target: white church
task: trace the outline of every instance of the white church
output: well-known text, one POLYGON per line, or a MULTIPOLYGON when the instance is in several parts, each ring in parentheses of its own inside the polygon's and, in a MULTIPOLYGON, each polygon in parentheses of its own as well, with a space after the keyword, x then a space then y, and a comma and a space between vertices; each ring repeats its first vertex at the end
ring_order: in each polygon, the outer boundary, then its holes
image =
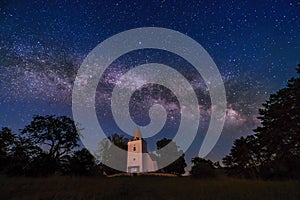
POLYGON ((158 170, 158 166, 156 161, 152 160, 152 159, 148 153, 147 148, 147 144, 145 140, 143 139, 139 128, 136 128, 135 133, 132 139, 128 143, 127 167, 127 172, 130 173, 137 173, 150 172, 158 170))

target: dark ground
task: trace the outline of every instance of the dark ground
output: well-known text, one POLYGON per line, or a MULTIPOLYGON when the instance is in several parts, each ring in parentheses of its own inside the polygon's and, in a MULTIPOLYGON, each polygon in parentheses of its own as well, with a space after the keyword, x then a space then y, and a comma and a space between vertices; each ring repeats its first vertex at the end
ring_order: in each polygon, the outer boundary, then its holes
POLYGON ((92 199, 128 199, 132 200, 137 199, 219 199, 273 199, 300 199, 300 181, 275 181, 247 180, 235 179, 224 177, 213 179, 195 179, 188 177, 157 177, 145 176, 104 178, 106 177, 55 177, 39 178, 17 177, 12 177, 0 176, 0 199, 92 199))

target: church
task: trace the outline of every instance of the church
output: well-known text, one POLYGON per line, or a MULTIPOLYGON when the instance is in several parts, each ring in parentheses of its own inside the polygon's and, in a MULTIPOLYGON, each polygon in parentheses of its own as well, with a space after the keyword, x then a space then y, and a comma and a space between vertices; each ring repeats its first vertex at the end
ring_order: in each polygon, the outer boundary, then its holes
POLYGON ((158 169, 157 161, 154 161, 148 153, 147 148, 147 144, 145 140, 143 139, 139 128, 136 128, 135 133, 133 137, 128 143, 127 167, 127 172, 130 173, 139 173, 157 171, 158 169))

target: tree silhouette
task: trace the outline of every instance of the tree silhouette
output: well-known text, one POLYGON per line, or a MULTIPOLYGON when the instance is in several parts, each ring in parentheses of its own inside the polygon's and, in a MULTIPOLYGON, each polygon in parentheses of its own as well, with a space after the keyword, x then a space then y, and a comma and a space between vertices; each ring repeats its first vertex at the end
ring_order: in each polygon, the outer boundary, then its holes
POLYGON ((299 167, 300 169, 300 94, 300 65, 298 65, 297 72, 299 77, 290 79, 286 87, 271 95, 269 99, 263 105, 264 108, 259 110, 259 115, 258 119, 260 119, 262 126, 258 127, 254 130, 261 148, 262 166, 263 175, 268 178, 277 177, 287 177, 291 178, 300 176, 299 167))
POLYGON ((11 161, 11 154, 13 153, 12 149, 15 142, 16 138, 15 134, 12 133, 11 129, 4 127, 0 132, 0 171, 1 171, 5 170, 8 165, 11 161))
POLYGON ((113 163, 118 166, 122 169, 122 171, 126 171, 127 165, 127 154, 126 152, 120 153, 116 147, 120 148, 126 151, 127 151, 127 149, 128 139, 121 135, 115 133, 107 138, 101 141, 99 147, 99 151, 95 153, 97 154, 97 158, 101 161, 100 166, 99 166, 105 174, 109 175, 114 174, 121 173, 121 171, 114 169, 110 167, 105 165, 104 163, 113 163), (111 143, 115 145, 115 146, 110 145, 111 143))
POLYGON ((253 178, 258 176, 259 170, 260 161, 259 158, 260 158, 259 153, 259 147, 257 144, 257 139, 255 136, 251 135, 252 136, 242 137, 234 141, 234 144, 229 155, 228 155, 222 160, 225 165, 229 170, 227 171, 229 175, 247 178, 253 178))
POLYGON ((9 164, 7 171, 7 174, 10 175, 16 176, 17 175, 29 175, 31 176, 39 174, 39 170, 37 170, 35 165, 34 164, 36 161, 40 159, 43 152, 42 148, 33 144, 30 138, 25 138, 19 135, 16 138, 15 143, 12 148, 11 161, 9 164))
POLYGON ((87 149, 83 148, 83 149, 76 151, 72 157, 71 157, 69 162, 65 169, 66 171, 65 173, 69 175, 73 175, 86 176, 95 175, 96 173, 96 166, 94 156, 90 154, 90 153, 87 149))
POLYGON ((223 162, 232 173, 246 177, 260 176, 266 178, 300 178, 300 172, 299 170, 300 166, 300 65, 298 65, 297 71, 298 77, 290 79, 286 87, 281 89, 274 94, 270 95, 269 99, 263 104, 263 108, 259 110, 259 118, 261 121, 261 125, 254 130, 255 135, 244 138, 243 137, 235 141, 233 146, 229 155, 224 158, 223 162))
POLYGON ((37 172, 41 171, 41 174, 47 174, 47 172, 50 174, 60 170, 60 167, 66 163, 70 157, 71 152, 75 147, 79 146, 78 141, 79 137, 73 120, 65 116, 57 117, 53 115, 48 115, 46 116, 34 116, 32 122, 24 128, 21 132, 24 138, 31 141, 32 144, 43 149, 42 153, 37 157, 32 160, 31 165, 33 165, 32 170, 33 168, 37 172))
POLYGON ((214 177, 216 176, 214 164, 212 161, 208 160, 199 157, 195 157, 191 159, 192 165, 190 173, 192 177, 199 178, 207 178, 214 177))
POLYGON ((157 151, 158 158, 157 156, 159 168, 161 168, 161 166, 165 166, 170 159, 176 159, 175 161, 167 166, 162 168, 161 172, 171 173, 179 175, 186 173, 184 169, 187 165, 184 158, 184 154, 182 150, 179 150, 179 147, 170 139, 164 138, 161 140, 157 141, 156 145, 157 145, 157 151))

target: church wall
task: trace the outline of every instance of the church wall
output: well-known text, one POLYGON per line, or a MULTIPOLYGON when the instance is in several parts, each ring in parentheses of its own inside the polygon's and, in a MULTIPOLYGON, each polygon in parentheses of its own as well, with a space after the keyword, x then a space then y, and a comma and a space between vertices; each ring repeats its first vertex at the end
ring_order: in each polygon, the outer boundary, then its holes
POLYGON ((138 141, 130 141, 128 144, 128 148, 127 165, 127 169, 128 171, 128 167, 137 166, 141 167, 140 168, 140 172, 143 171, 143 167, 142 150, 142 144, 141 140, 136 140, 138 141))

